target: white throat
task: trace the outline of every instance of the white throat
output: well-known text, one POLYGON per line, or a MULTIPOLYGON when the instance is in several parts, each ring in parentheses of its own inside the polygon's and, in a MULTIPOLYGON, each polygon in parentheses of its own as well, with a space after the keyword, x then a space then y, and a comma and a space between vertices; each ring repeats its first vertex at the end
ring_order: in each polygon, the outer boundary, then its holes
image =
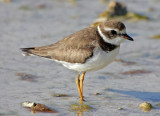
POLYGON ((97 26, 98 32, 105 42, 115 45, 120 45, 120 43, 124 41, 124 38, 122 37, 118 37, 114 39, 108 39, 102 32, 99 26, 97 26))

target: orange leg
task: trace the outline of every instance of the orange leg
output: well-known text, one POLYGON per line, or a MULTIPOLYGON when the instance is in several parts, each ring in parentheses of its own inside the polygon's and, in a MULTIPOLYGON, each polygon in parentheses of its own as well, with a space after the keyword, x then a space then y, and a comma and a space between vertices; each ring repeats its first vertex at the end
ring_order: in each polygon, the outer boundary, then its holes
POLYGON ((79 75, 80 77, 79 72, 76 79, 76 82, 79 93, 80 97, 80 100, 82 98, 82 94, 80 86, 80 82, 79 75))
POLYGON ((82 98, 80 98, 82 102, 83 100, 84 102, 83 95, 83 85, 84 77, 86 72, 83 72, 80 78, 80 87, 82 95, 82 98))
POLYGON ((84 101, 84 99, 83 99, 83 80, 84 80, 84 76, 86 72, 83 72, 81 76, 79 75, 79 72, 76 79, 76 84, 77 84, 78 90, 79 91, 79 95, 80 95, 80 101, 84 101), (79 78, 80 77, 80 78, 79 78))

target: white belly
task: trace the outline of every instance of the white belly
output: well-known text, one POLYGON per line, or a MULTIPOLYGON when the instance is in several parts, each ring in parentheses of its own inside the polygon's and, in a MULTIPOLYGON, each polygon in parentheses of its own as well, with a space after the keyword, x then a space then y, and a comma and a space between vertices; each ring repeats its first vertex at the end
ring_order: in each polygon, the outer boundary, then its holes
POLYGON ((113 61, 114 61, 114 60, 119 52, 119 47, 114 50, 109 52, 102 51, 102 49, 100 48, 95 49, 92 57, 87 60, 84 64, 76 63, 70 63, 63 61, 56 61, 62 64, 69 69, 74 70, 78 72, 80 72, 98 70, 105 67, 105 66, 109 64, 113 61))

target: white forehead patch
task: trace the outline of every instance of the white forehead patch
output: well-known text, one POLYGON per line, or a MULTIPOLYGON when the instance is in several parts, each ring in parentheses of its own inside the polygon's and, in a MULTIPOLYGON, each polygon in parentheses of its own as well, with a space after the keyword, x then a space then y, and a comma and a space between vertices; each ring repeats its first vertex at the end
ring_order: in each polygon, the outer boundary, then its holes
POLYGON ((107 27, 103 29, 106 31, 108 31, 113 30, 118 31, 118 29, 110 28, 107 27))

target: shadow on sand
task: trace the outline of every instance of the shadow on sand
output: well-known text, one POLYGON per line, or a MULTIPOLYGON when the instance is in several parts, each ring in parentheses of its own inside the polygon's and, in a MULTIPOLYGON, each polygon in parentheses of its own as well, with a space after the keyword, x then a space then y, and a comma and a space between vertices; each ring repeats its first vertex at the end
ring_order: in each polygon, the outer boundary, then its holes
POLYGON ((123 94, 137 98, 142 100, 145 101, 160 102, 160 92, 147 92, 133 91, 120 90, 112 89, 108 89, 105 91, 110 91, 111 92, 123 94))

